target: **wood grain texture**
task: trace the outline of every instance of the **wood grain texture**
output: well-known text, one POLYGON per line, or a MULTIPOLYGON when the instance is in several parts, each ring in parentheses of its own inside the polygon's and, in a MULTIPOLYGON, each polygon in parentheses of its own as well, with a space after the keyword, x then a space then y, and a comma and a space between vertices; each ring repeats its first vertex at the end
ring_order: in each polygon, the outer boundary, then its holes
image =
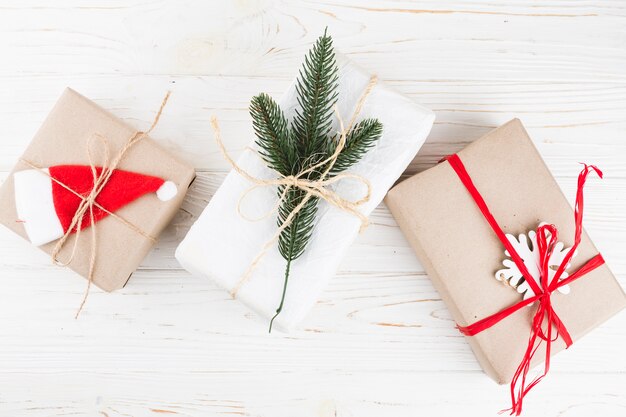
MULTIPOLYGON (((0 231, 0 416, 180 416, 329 417, 494 415, 507 405, 507 388, 495 385, 483 373, 384 204, 372 214, 372 226, 356 240, 321 300, 296 333, 266 335, 266 324, 210 282, 192 276, 181 270, 173 255, 176 246, 223 180, 227 167, 213 142, 208 117, 218 115, 230 151, 237 156, 253 136, 246 106, 252 95, 264 90, 277 98, 290 84, 310 43, 328 26, 339 49, 401 92, 436 111, 438 121, 406 174, 428 169, 443 155, 454 152, 514 116, 522 119, 566 195, 572 199, 580 159, 602 166, 606 178, 587 187, 586 228, 622 283, 626 287, 626 1, 495 2, 346 0, 128 1, 27 0, 19 2, 0 1, 0 81, 5 86, 0 93, 0 181, 4 180, 65 86, 71 86, 138 128, 147 127, 166 89, 174 93, 154 138, 197 167, 199 174, 180 212, 125 289, 109 295, 94 289, 81 319, 72 320, 86 283, 69 271, 51 265, 49 258, 4 229, 0 231)), ((622 313, 556 358, 549 378, 528 397, 525 416, 558 417, 623 416, 626 411, 626 316, 622 313)))

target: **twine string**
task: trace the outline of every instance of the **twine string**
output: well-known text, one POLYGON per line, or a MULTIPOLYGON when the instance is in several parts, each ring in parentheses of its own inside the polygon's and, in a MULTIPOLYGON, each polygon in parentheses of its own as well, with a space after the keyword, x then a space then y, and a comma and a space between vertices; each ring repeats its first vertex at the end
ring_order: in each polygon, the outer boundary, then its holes
POLYGON ((234 171, 253 184, 240 197, 237 203, 238 214, 244 219, 258 221, 266 218, 277 211, 281 204, 285 201, 287 194, 292 187, 302 190, 306 193, 300 202, 288 215, 276 230, 272 237, 266 241, 258 253, 230 292, 232 297, 236 298, 240 289, 250 278, 252 273, 269 250, 279 238, 282 233, 294 220, 300 211, 304 208, 311 198, 317 198, 325 201, 335 207, 358 218, 361 224, 359 232, 363 231, 369 224, 368 218, 358 208, 370 200, 372 191, 371 183, 365 178, 357 174, 341 173, 331 176, 329 175, 343 149, 346 147, 347 135, 352 128, 367 98, 378 81, 376 76, 372 76, 357 103, 347 130, 342 118, 335 105, 333 110, 338 120, 340 129, 336 148, 331 155, 295 175, 286 175, 279 174, 278 178, 264 179, 255 177, 239 166, 231 157, 224 146, 218 121, 214 115, 211 119, 211 123, 218 146, 222 154, 234 171), (255 189, 270 186, 283 186, 284 188, 273 207, 260 218, 251 218, 245 215, 242 210, 242 201, 255 189), (351 179, 364 185, 366 189, 365 195, 360 199, 353 201, 342 197, 328 187, 344 179, 351 179), (303 177, 325 165, 325 169, 317 180, 313 180, 303 177))
POLYGON ((48 171, 32 162, 22 158, 21 162, 44 174, 61 187, 78 197, 81 201, 65 233, 56 243, 51 253, 52 262, 56 265, 67 266, 74 260, 78 246, 86 215, 90 219, 91 243, 87 281, 87 286, 80 305, 75 315, 77 319, 82 310, 88 297, 93 280, 98 248, 97 241, 97 229, 95 220, 94 207, 104 212, 123 224, 133 231, 155 243, 156 239, 125 219, 101 206, 96 200, 99 195, 106 186, 114 172, 130 150, 139 142, 149 135, 158 123, 171 92, 167 92, 149 129, 145 131, 136 131, 110 162, 110 147, 105 137, 98 135, 90 137, 87 144, 87 151, 89 163, 93 178, 93 186, 88 194, 84 195, 77 192, 67 185, 50 175, 48 171), (98 174, 95 160, 92 150, 94 138, 100 140, 104 153, 100 174, 98 174), (59 259, 60 253, 73 232, 76 234, 69 257, 64 261, 59 259))

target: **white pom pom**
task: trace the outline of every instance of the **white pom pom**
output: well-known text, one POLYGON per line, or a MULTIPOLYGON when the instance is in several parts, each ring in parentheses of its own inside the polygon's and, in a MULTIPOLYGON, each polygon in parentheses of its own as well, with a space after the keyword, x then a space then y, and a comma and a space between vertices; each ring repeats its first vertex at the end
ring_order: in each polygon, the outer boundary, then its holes
POLYGON ((177 192, 177 188, 175 184, 171 181, 165 181, 162 185, 156 192, 158 198, 162 201, 167 201, 171 199, 176 196, 177 192))

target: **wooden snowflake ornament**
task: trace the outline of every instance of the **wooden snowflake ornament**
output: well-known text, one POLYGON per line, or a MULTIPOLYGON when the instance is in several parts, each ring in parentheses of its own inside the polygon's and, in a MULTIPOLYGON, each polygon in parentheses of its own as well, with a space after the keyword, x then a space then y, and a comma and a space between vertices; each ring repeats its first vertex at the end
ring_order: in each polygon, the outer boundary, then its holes
MULTIPOLYGON (((516 238, 514 235, 506 234, 507 238, 521 258, 529 272, 533 277, 539 286, 541 286, 540 274, 538 265, 540 261, 537 246, 537 235, 536 231, 532 230, 528 232, 528 236, 521 234, 516 238)), ((514 288, 518 293, 523 294, 523 299, 525 300, 534 296, 534 292, 523 276, 516 264, 510 257, 508 250, 505 250, 505 254, 508 258, 501 263, 506 267, 499 270, 494 274, 496 279, 514 288)), ((562 242, 557 242, 555 245, 549 260, 549 277, 548 282, 551 282, 559 266, 571 248, 566 248, 562 242)), ((564 294, 568 294, 570 289, 568 284, 558 288, 558 291, 564 294)), ((559 279, 562 280, 568 277, 568 273, 564 271, 559 279)), ((539 226, 546 224, 542 222, 539 226)), ((574 252, 574 257, 578 252, 574 252)), ((569 262, 566 268, 569 268, 569 262)))

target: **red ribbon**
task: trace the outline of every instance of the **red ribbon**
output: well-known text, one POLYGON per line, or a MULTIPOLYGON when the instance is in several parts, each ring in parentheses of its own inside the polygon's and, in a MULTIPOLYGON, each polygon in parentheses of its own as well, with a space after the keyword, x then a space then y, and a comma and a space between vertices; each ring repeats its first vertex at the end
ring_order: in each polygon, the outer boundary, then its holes
POLYGON ((548 263, 557 240, 557 228, 553 225, 541 225, 537 231, 537 247, 539 254, 539 264, 540 278, 539 283, 532 277, 521 258, 509 241, 495 219, 475 186, 458 155, 454 154, 446 158, 472 197, 485 218, 508 252, 510 256, 535 294, 534 296, 513 305, 468 326, 456 326, 464 335, 472 336, 487 329, 526 306, 538 301, 537 309, 533 318, 528 345, 522 360, 511 382, 510 389, 512 408, 502 411, 510 411, 511 415, 521 415, 524 396, 547 375, 550 365, 551 343, 561 337, 568 348, 573 342, 565 326, 552 307, 551 296, 554 291, 580 278, 605 263, 601 254, 597 254, 576 271, 563 280, 560 279, 581 241, 584 200, 583 190, 588 174, 593 170, 601 179, 603 174, 596 166, 585 165, 579 175, 575 207, 575 229, 574 244, 560 264, 551 281, 549 279, 548 263), (546 341, 546 355, 543 373, 528 383, 526 379, 533 358, 542 341, 546 341))

